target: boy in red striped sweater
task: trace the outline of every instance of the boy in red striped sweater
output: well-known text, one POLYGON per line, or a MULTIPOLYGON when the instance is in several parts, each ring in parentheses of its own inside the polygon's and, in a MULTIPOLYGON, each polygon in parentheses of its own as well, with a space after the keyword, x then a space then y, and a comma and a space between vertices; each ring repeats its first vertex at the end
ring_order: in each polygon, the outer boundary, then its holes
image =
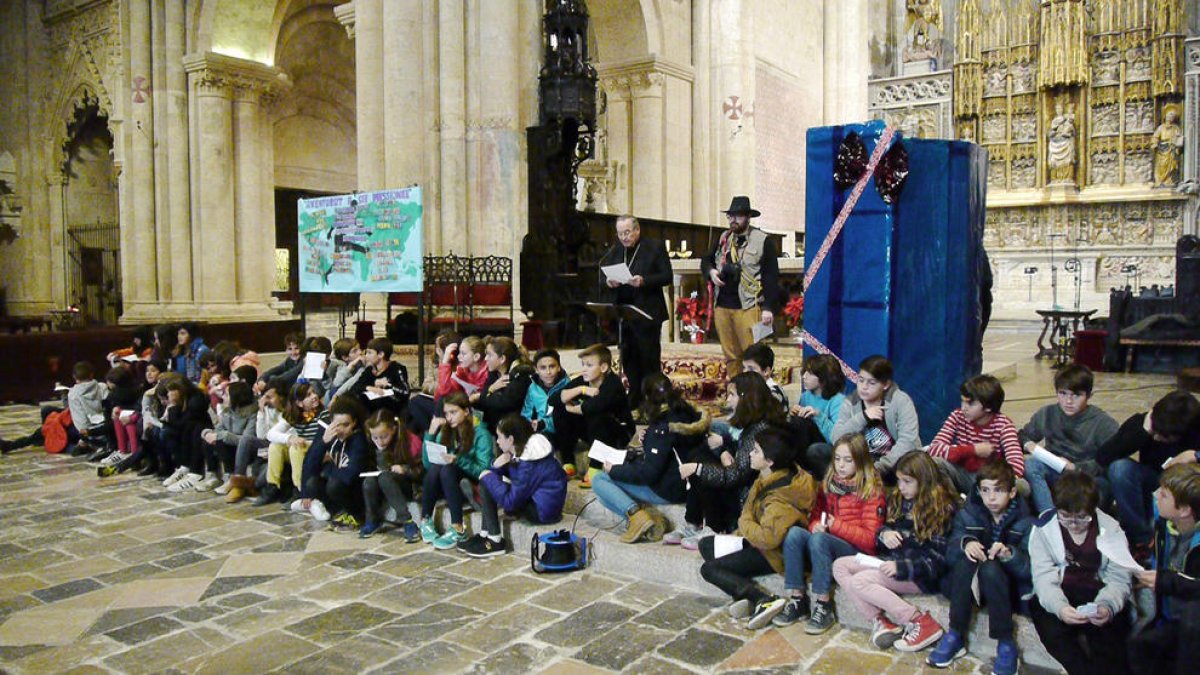
POLYGON ((1024 476, 1024 458, 1015 425, 1011 419, 1000 412, 1006 394, 999 381, 991 375, 978 375, 964 382, 960 388, 962 403, 959 409, 952 412, 926 450, 936 459, 940 468, 953 482, 960 493, 970 494, 975 482, 975 475, 984 463, 999 457, 1010 465, 1018 478, 1024 476))

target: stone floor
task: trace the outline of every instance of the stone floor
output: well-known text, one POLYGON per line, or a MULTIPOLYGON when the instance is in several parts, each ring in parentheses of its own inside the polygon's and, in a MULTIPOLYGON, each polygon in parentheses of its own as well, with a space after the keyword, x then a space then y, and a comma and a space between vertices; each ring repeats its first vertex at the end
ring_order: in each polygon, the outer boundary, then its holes
MULTIPOLYGON (((325 531, 306 517, 247 504, 229 505, 210 494, 169 495, 154 481, 127 476, 100 481, 84 461, 26 449, 0 459, 0 669, 9 672, 321 672, 623 672, 652 673, 723 672, 904 673, 921 671, 923 655, 882 654, 868 645, 865 633, 838 628, 814 639, 797 626, 751 633, 726 617, 719 600, 686 589, 652 585, 629 578, 591 573, 551 576, 533 575, 522 552, 482 562, 405 543, 389 533, 367 540, 325 531)), ((999 333, 988 337, 988 363, 1005 364, 1009 402, 1004 409, 1021 425, 1032 411, 1053 399, 1052 370, 1031 359, 1033 338, 1028 333, 999 333)), ((1146 407, 1169 389, 1171 377, 1100 373, 1094 401, 1119 419, 1146 407)), ((0 408, 0 437, 22 435, 38 423, 35 407, 0 408)), ((960 672, 986 672, 986 664, 969 657, 955 667, 960 672)))

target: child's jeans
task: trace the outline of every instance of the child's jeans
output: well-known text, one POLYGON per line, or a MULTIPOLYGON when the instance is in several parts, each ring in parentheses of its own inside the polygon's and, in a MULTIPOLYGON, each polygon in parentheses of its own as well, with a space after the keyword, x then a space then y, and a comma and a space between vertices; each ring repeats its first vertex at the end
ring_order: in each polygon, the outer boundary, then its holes
POLYGON ((976 604, 972 588, 972 581, 978 573, 978 585, 982 602, 987 609, 989 620, 989 637, 998 640, 1012 640, 1014 634, 1012 580, 999 561, 989 560, 978 563, 964 557, 954 565, 950 573, 950 628, 964 637, 969 631, 973 610, 976 604))
POLYGON ((864 616, 875 617, 881 610, 894 622, 900 625, 905 625, 914 619, 921 612, 915 606, 903 600, 900 595, 918 594, 922 591, 915 582, 898 580, 886 576, 877 568, 860 563, 853 557, 842 557, 833 563, 833 575, 839 584, 849 595, 864 616))
POLYGON ((804 576, 806 559, 810 562, 812 570, 812 592, 816 595, 825 595, 831 592, 832 584, 832 571, 834 560, 846 556, 852 556, 859 552, 856 547, 842 539, 826 532, 820 533, 812 533, 804 527, 794 526, 788 530, 783 547, 785 566, 785 588, 792 591, 805 589, 804 576))

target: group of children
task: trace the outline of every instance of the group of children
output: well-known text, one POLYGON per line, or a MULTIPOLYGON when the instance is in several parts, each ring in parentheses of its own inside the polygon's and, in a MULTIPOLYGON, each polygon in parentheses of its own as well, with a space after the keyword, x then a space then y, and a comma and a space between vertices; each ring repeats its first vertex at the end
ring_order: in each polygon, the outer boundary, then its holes
POLYGON ((766 345, 753 345, 727 388, 728 417, 717 418, 687 402, 667 377, 659 373, 643 379, 637 425, 609 348, 597 344, 580 351, 581 373, 569 379, 555 350, 540 350, 531 359, 510 339, 439 334, 435 343, 436 373, 414 390, 386 338, 366 344, 288 335, 284 363, 260 373, 258 356, 227 342, 207 348, 191 326, 138 334, 132 345, 109 356, 113 365, 100 385, 88 363, 76 364, 64 411, 45 410, 47 431, 0 445, 2 451, 48 439, 49 426, 60 425, 68 451, 98 462, 101 478, 139 467, 142 475, 157 474, 168 491, 217 491, 230 503, 253 495, 257 506, 276 503, 365 538, 391 526, 406 539, 483 558, 506 552, 498 510, 540 525, 560 520, 571 476, 624 523, 622 542, 658 541, 700 551, 702 577, 734 598, 729 611, 755 628, 804 622, 806 633, 819 634, 835 624, 834 583, 872 623, 872 644, 914 652, 935 645, 927 661, 945 668, 964 653, 974 606, 985 606, 997 650, 994 673, 1016 673, 1013 615, 1028 613, 1049 652, 1074 674, 1090 667, 1121 672, 1187 664, 1200 642, 1200 533, 1194 525, 1200 510, 1200 402, 1186 392, 1173 392, 1121 425, 1091 403, 1093 376, 1084 366, 1070 364, 1055 375, 1057 402, 1038 411, 1021 430, 1001 410, 1005 394, 997 379, 983 374, 961 384, 962 401, 927 447, 921 445, 914 403, 897 385, 888 359, 875 355, 861 362, 854 391, 847 393, 841 365, 832 355, 809 358, 802 367, 802 393, 793 406, 773 377, 774 355, 766 345), (1124 649, 1134 618, 1130 607, 1134 586, 1154 592, 1156 610, 1124 649), (905 597, 939 591, 951 599, 948 628, 905 597), (577 459, 595 442, 627 451, 623 462, 577 459), (777 598, 756 584, 755 576, 783 574, 785 592, 777 598), (671 525, 656 506, 684 503, 684 521, 671 525), (444 499, 451 524, 439 533, 432 515, 444 499), (469 537, 463 510, 479 510, 482 526, 469 537), (314 373, 309 353, 327 355, 314 373))

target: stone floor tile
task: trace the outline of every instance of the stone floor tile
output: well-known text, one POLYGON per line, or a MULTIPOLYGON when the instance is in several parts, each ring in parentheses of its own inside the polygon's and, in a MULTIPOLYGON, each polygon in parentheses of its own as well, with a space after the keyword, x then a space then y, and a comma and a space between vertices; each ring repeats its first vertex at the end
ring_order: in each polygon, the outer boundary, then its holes
POLYGON ((55 585, 78 580, 88 577, 92 577, 125 568, 125 564, 107 556, 101 555, 96 555, 42 569, 35 572, 36 576, 45 581, 47 585, 55 585))
POLYGON ((252 592, 246 592, 220 596, 214 600, 215 604, 232 609, 238 609, 254 605, 268 600, 268 596, 252 592))
POLYGON ((112 604, 112 609, 119 609, 140 607, 179 606, 191 605, 199 600, 211 582, 210 578, 201 577, 188 579, 148 579, 132 582, 116 587, 115 599, 112 604))
POLYGON ((103 613, 88 629, 87 634, 101 634, 151 617, 160 615, 171 611, 174 607, 145 607, 143 608, 128 608, 109 610, 103 613))
POLYGON ((290 675, 356 675, 375 665, 389 661, 408 650, 404 647, 391 644, 370 636, 356 636, 285 666, 282 670, 290 675))
POLYGON ((172 617, 184 622, 193 624, 205 622, 233 611, 232 608, 224 607, 218 605, 214 603, 206 603, 201 605, 194 605, 181 608, 171 613, 172 617))
POLYGON ((204 600, 265 583, 279 577, 276 575, 254 575, 252 576, 232 576, 218 577, 211 582, 199 600, 204 600))
POLYGON ((144 545, 118 551, 113 555, 119 560, 128 564, 133 564, 149 562, 169 556, 203 547, 204 543, 185 537, 161 539, 144 545))
POLYGON ((171 579, 204 577, 215 578, 225 563, 226 557, 220 556, 170 569, 166 569, 153 575, 153 579, 171 579))
POLYGON ((430 570, 442 568, 449 564, 457 561, 457 557, 431 550, 427 548, 413 553, 378 564, 372 570, 402 578, 410 578, 418 576, 430 570))
POLYGON ((349 571, 356 571, 370 567, 378 563, 389 559, 388 556, 373 552, 361 552, 334 560, 328 564, 349 571))
POLYGON ((187 551, 169 557, 154 561, 155 565, 168 570, 183 568, 212 559, 210 557, 195 551, 187 551))
MULTIPOLYGON (((523 636, 531 633, 559 619, 561 615, 541 608, 521 603, 460 628, 446 635, 444 639, 451 643, 463 645, 485 653, 489 653, 506 647, 509 643, 523 636)), ((471 594, 456 599, 456 603, 466 606, 466 601, 471 594)))
POLYGON ((48 604, 71 597, 94 591, 103 587, 101 583, 93 579, 85 578, 34 591, 30 594, 41 601, 48 604))
POLYGON ((108 573, 95 575, 95 578, 102 583, 109 585, 118 585, 137 580, 148 578, 163 571, 163 569, 151 563, 143 563, 136 565, 125 565, 121 568, 108 573))
POLYGON ((107 636, 126 645, 136 645, 175 631, 184 628, 184 624, 174 619, 163 616, 156 616, 106 632, 107 636))
POLYGON ((353 534, 332 532, 327 530, 315 532, 309 541, 306 551, 311 552, 330 550, 369 550, 380 546, 379 541, 374 539, 362 539, 353 534))
POLYGON ((606 675, 612 671, 601 668, 573 659, 563 659, 558 661, 553 662, 546 667, 538 671, 538 675, 606 675))
POLYGON ((593 573, 588 572, 581 575, 572 575, 569 580, 565 580, 550 588, 531 599, 533 603, 551 610, 566 612, 574 611, 622 587, 622 582, 593 573))
POLYGON ((309 566, 305 561, 299 571, 291 575, 281 577, 255 588, 255 592, 261 593, 273 597, 280 597, 299 594, 305 591, 334 581, 344 576, 344 571, 324 565, 309 566))
POLYGON ((4 572, 13 575, 35 572, 44 567, 73 560, 73 556, 52 549, 15 555, 4 562, 4 572))
POLYGON ((88 608, 70 608, 39 607, 12 614, 0 626, 0 646, 41 645, 67 645, 76 640, 104 613, 104 609, 88 608))
POLYGON ((0 600, 8 598, 51 585, 31 575, 25 574, 4 577, 3 583, 0 583, 0 600))
POLYGON ((212 623, 228 632, 248 637, 280 628, 325 611, 321 605, 294 597, 284 597, 275 599, 225 614, 214 619, 212 623))
POLYGON ((615 671, 622 671, 646 655, 669 643, 678 633, 632 624, 628 624, 608 632, 587 644, 575 654, 574 658, 595 666, 615 671))
POLYGON ((335 608, 286 626, 286 630, 311 641, 326 645, 332 644, 386 623, 396 618, 396 614, 372 605, 360 602, 356 602, 335 608))
POLYGON ((16 595, 0 600, 0 620, 17 612, 40 606, 45 604, 30 595, 16 595))
POLYGON ((540 664, 546 662, 558 654, 554 648, 524 643, 516 643, 502 650, 497 651, 470 666, 464 672, 473 675, 483 675, 487 674, 506 675, 512 673, 525 673, 540 664))
POLYGON ((316 644, 281 631, 264 634, 225 649, 219 652, 205 655, 186 664, 186 669, 201 674, 226 675, 230 673, 265 673, 320 649, 316 644))
POLYGON ((271 575, 285 575, 290 574, 298 569, 303 555, 299 553, 254 553, 250 554, 237 554, 229 556, 217 577, 271 575))
POLYGON ((613 594, 612 601, 632 607, 643 609, 649 609, 658 605, 663 601, 678 594, 676 589, 658 584, 640 581, 634 581, 621 589, 619 593, 613 594))
POLYGON ((229 522, 207 513, 200 515, 179 519, 173 522, 161 522, 126 530, 125 535, 148 542, 154 542, 179 537, 228 524, 229 522))
MULTIPOLYGON (((799 622, 790 626, 775 629, 799 654, 808 655, 816 653, 832 640, 848 630, 840 626, 836 626, 820 635, 809 635, 804 631, 804 622, 799 622)), ((743 622, 741 622, 740 629, 747 632, 743 622)), ((868 646, 870 642, 864 642, 864 648, 868 646)))
MULTIPOLYGON (((301 594, 304 598, 321 602, 346 602, 356 600, 379 590, 395 584, 397 579, 388 575, 378 573, 372 570, 367 570, 349 576, 345 576, 316 587, 308 589, 301 594)), ((333 572, 342 572, 333 568, 333 572)))
POLYGON ((894 656, 894 652, 880 652, 870 653, 847 647, 831 646, 821 652, 817 658, 809 665, 809 672, 813 675, 841 675, 848 672, 869 673, 880 673, 887 669, 892 663, 894 656))
POLYGON ((705 672, 690 669, 680 664, 671 662, 655 656, 648 656, 632 666, 628 671, 642 675, 688 675, 698 672, 705 672))
MULTIPOLYGON (((477 583, 454 575, 437 572, 432 572, 426 575, 391 585, 373 593, 365 598, 369 601, 392 610, 405 613, 445 600, 476 587, 477 583)), ((475 606, 467 601, 475 590, 463 597, 463 602, 454 601, 465 606, 475 606)))
POLYGON ((30 644, 28 645, 6 646, 0 646, 0 664, 7 664, 12 662, 51 648, 51 646, 43 644, 30 644))
POLYGON ((720 664, 720 670, 746 670, 801 663, 803 656, 777 630, 767 629, 759 633, 757 637, 746 643, 734 654, 720 664))
MULTIPOLYGON (((549 582, 531 576, 511 574, 488 583, 478 586, 455 601, 461 604, 488 613, 496 611, 526 599, 548 587, 549 582)), ((448 569, 456 574, 465 570, 456 566, 448 569)))
POLYGON ((588 643, 598 636, 630 619, 635 614, 634 610, 609 602, 600 601, 589 605, 572 613, 538 632, 536 638, 545 642, 562 647, 578 647, 588 643))
POLYGON ((518 570, 530 570, 530 561, 527 555, 515 553, 483 559, 464 558, 459 562, 446 567, 445 571, 451 572, 460 576, 467 577, 481 581, 489 581, 518 570))
POLYGON ((24 657, 5 663, 5 667, 10 667, 15 672, 38 673, 56 673, 79 665, 87 661, 102 658, 119 650, 122 646, 102 634, 92 636, 85 636, 67 645, 38 650, 24 657))
POLYGON ((449 632, 469 624, 482 614, 478 612, 453 603, 439 603, 405 616, 373 630, 371 634, 396 644, 420 644, 432 641, 449 632))
MULTIPOLYGON (((663 601, 656 606, 633 619, 637 623, 673 631, 680 631, 706 618, 717 606, 719 602, 709 597, 690 595, 678 595, 663 601)), ((620 593, 614 594, 614 598, 625 595, 628 589, 623 589, 620 593)))
POLYGON ((426 644, 418 649, 368 672, 373 673, 391 673, 400 672, 423 673, 454 673, 461 672, 474 661, 482 657, 482 654, 460 646, 438 641, 426 644))
POLYGON ((659 649, 659 653, 673 660, 695 666, 708 668, 714 666, 732 655, 743 645, 743 641, 734 637, 696 628, 692 628, 659 649))

